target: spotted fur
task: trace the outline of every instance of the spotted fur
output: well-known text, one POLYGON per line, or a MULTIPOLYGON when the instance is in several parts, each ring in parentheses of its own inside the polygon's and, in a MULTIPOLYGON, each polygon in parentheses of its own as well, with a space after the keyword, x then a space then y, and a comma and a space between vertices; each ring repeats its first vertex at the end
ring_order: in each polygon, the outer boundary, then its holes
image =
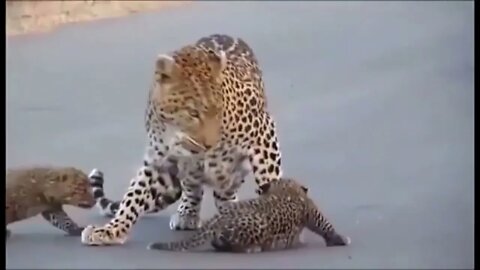
MULTIPOLYGON (((6 176, 6 204, 5 213, 6 225, 26 219, 40 214, 46 220, 55 227, 66 232, 70 235, 81 235, 83 228, 78 226, 68 215, 63 209, 63 205, 70 205, 87 209, 92 208, 95 204, 95 200, 92 193, 88 176, 80 170, 72 167, 34 167, 30 168, 17 168, 8 170, 6 176)), ((6 236, 9 237, 9 230, 6 230, 6 236)))
POLYGON ((100 210, 102 214, 106 216, 111 217, 116 213, 119 207, 120 201, 116 201, 112 200, 105 196, 104 187, 104 176, 103 172, 97 169, 93 169, 90 174, 90 182, 93 192, 94 197, 96 201, 96 205, 100 210))
POLYGON ((114 217, 107 224, 99 227, 92 225, 83 233, 82 242, 89 245, 123 244, 126 240, 129 232, 142 214, 160 211, 180 199, 180 203, 176 213, 171 217, 170 228, 174 230, 187 230, 196 229, 201 226, 199 215, 203 194, 204 184, 212 187, 216 205, 219 209, 222 204, 237 200, 237 192, 248 172, 253 172, 255 181, 258 186, 277 180, 281 175, 281 155, 274 122, 268 111, 262 74, 252 49, 241 39, 223 35, 213 35, 199 39, 197 43, 183 47, 169 54, 157 56, 154 78, 149 95, 145 117, 145 125, 148 136, 148 141, 143 165, 131 181, 128 189, 118 206, 106 208, 99 204, 103 211, 114 217))
POLYGON ((296 181, 292 179, 282 179, 263 186, 264 192, 257 198, 249 200, 229 203, 192 236, 185 240, 173 242, 159 242, 149 245, 149 249, 180 251, 187 251, 198 247, 208 242, 218 251, 233 252, 243 252, 247 253, 286 249, 296 246, 301 242, 300 236, 304 227, 323 237, 328 246, 349 245, 350 239, 337 233, 332 225, 317 208, 315 204, 307 195, 307 189, 296 181))

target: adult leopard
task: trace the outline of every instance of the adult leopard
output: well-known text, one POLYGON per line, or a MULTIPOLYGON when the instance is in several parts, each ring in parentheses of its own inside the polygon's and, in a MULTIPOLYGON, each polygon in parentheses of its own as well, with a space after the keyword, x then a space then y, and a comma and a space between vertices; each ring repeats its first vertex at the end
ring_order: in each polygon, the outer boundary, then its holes
POLYGON ((143 213, 159 211, 174 203, 181 197, 181 201, 175 214, 171 217, 170 228, 176 230, 198 229, 201 225, 199 215, 203 193, 204 184, 212 186, 216 208, 221 208, 223 203, 237 200, 237 191, 243 182, 246 175, 252 170, 259 194, 262 185, 278 180, 282 176, 281 163, 281 155, 274 121, 268 111, 261 70, 253 51, 242 39, 220 34, 215 34, 200 39, 195 44, 186 46, 166 55, 159 55, 156 61, 154 81, 150 90, 146 112, 145 124, 149 139, 143 164, 135 177, 131 180, 130 185, 111 221, 100 228, 90 224, 82 233, 82 243, 89 245, 99 245, 122 244, 127 240, 128 232, 143 213), (202 145, 204 150, 198 151, 178 143, 186 138, 190 138, 202 145))

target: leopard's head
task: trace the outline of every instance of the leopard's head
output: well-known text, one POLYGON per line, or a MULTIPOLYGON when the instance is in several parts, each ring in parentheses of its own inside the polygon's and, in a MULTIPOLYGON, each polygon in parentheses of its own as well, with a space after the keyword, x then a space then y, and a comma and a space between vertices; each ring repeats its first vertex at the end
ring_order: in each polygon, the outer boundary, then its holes
POLYGON ((96 203, 91 186, 89 178, 82 170, 74 167, 63 167, 61 168, 53 168, 48 173, 48 180, 45 184, 47 185, 44 192, 47 199, 63 204, 66 204, 88 209, 93 207, 96 203))
POLYGON ((227 60, 224 52, 216 52, 195 46, 187 46, 168 55, 158 55, 155 67, 155 80, 150 99, 160 120, 172 126, 191 137, 199 143, 207 147, 213 145, 219 139, 220 133, 223 97, 222 96, 222 75, 226 66, 227 60))

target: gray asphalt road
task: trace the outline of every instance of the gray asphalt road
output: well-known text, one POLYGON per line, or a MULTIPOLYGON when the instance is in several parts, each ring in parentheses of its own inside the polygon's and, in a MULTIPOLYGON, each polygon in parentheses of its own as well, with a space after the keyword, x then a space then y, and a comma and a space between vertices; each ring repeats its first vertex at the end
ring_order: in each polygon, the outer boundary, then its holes
MULTIPOLYGON (((147 251, 145 245, 154 240, 180 238, 186 233, 169 231, 167 223, 174 206, 158 215, 144 218, 136 225, 130 241, 123 246, 98 248, 82 246, 78 238, 65 237, 38 218, 11 226, 14 234, 7 244, 7 268, 14 268, 304 268, 473 268, 473 193, 474 175, 473 152, 473 2, 443 2, 385 2, 295 2, 239 3, 205 2, 187 7, 125 18, 68 26, 49 34, 10 38, 7 43, 7 166, 26 164, 74 164, 86 170, 98 167, 106 172, 108 192, 112 197, 120 197, 141 161, 144 145, 143 112, 155 56, 194 41, 201 36, 214 33, 226 33, 243 37, 256 51, 264 71, 270 108, 278 124, 286 174, 300 178, 308 185, 315 199, 341 232, 352 237, 353 243, 350 247, 326 248, 322 240, 309 233, 305 247, 290 251, 251 255, 200 253, 185 254, 147 251)), ((93 211, 69 209, 79 223, 103 223, 108 220, 93 211)), ((207 194, 202 214, 209 217, 214 211, 211 195, 207 194)), ((253 196, 252 182, 242 188, 243 198, 253 196)))

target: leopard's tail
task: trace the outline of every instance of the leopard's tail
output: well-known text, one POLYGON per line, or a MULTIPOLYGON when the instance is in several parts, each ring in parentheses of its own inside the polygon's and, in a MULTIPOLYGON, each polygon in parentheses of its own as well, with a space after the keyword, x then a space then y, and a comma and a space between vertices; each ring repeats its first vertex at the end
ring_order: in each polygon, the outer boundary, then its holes
POLYGON ((104 191, 104 177, 103 172, 97 169, 93 169, 89 175, 90 182, 96 203, 96 205, 102 215, 109 217, 114 217, 117 211, 118 211, 119 207, 121 201, 114 201, 106 197, 104 191))
POLYGON ((212 242, 215 238, 217 225, 221 217, 217 215, 208 221, 189 238, 180 241, 166 242, 159 242, 151 243, 148 247, 148 249, 153 250, 159 250, 182 251, 187 251, 198 247, 203 245, 208 242, 212 242))

